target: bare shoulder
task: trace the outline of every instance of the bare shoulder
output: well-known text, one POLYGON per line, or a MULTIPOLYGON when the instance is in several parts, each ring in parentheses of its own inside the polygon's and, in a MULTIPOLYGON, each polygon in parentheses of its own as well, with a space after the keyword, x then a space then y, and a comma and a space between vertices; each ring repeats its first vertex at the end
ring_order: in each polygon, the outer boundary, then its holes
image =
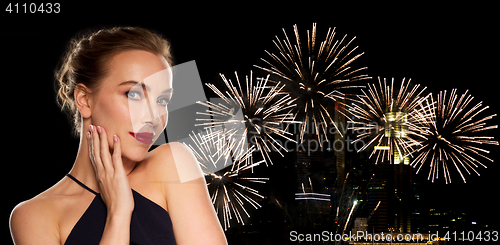
POLYGON ((151 151, 148 157, 148 163, 155 171, 157 173, 161 174, 160 178, 170 181, 178 181, 182 183, 199 178, 203 177, 203 174, 199 165, 191 150, 186 145, 176 142, 164 144, 151 151))
POLYGON ((86 209, 94 196, 90 193, 66 178, 63 179, 50 188, 30 199, 20 203, 12 210, 10 218, 10 228, 12 237, 16 244, 62 244, 71 229, 86 209))
POLYGON ((151 157, 163 157, 161 158, 169 157, 173 157, 173 153, 176 152, 182 153, 186 155, 191 154, 192 156, 191 150, 185 145, 181 143, 177 142, 171 142, 173 143, 169 143, 163 144, 157 147, 157 148, 150 152, 151 157))
POLYGON ((19 203, 13 210, 10 217, 10 226, 11 234, 15 244, 59 244, 59 233, 57 227, 57 219, 55 209, 57 208, 56 201, 48 195, 43 193, 29 200, 19 203))
POLYGON ((163 186, 169 212, 171 218, 176 239, 179 244, 227 244, 225 237, 211 202, 206 185, 205 179, 198 162, 188 146, 180 143, 171 143, 160 146, 152 152, 151 158, 155 159, 153 164, 160 167, 164 177, 163 186))

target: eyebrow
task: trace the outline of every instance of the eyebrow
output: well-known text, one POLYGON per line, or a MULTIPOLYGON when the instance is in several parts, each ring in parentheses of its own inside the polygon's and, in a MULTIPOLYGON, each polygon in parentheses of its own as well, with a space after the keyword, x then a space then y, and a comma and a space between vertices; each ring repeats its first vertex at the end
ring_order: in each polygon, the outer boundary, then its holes
MULTIPOLYGON (((143 83, 137 81, 131 80, 127 81, 126 81, 119 84, 119 86, 126 85, 130 85, 128 84, 135 85, 139 83, 141 84, 142 88, 146 90, 146 91, 150 91, 150 90, 149 86, 148 86, 143 83)), ((169 88, 162 92, 162 94, 165 93, 171 93, 173 90, 173 88, 169 88)))

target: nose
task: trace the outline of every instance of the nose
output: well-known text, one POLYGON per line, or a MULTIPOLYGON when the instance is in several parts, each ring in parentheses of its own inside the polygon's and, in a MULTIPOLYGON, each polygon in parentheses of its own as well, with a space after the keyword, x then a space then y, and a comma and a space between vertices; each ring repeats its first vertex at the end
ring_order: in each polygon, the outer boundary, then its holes
POLYGON ((160 118, 159 117, 155 117, 153 118, 149 117, 149 120, 142 121, 144 122, 142 123, 147 124, 153 127, 157 126, 160 122, 160 118))
POLYGON ((157 108, 153 107, 148 101, 147 104, 147 109, 145 110, 143 110, 143 116, 141 121, 143 124, 147 124, 153 127, 158 125, 161 121, 160 114, 157 108))
POLYGON ((142 120, 141 120, 143 124, 149 124, 149 125, 154 127, 155 126, 160 122, 158 110, 154 110, 156 109, 151 105, 151 101, 148 94, 147 90, 143 88, 143 92, 144 92, 147 106, 147 110, 144 110, 146 115, 143 115, 142 120))

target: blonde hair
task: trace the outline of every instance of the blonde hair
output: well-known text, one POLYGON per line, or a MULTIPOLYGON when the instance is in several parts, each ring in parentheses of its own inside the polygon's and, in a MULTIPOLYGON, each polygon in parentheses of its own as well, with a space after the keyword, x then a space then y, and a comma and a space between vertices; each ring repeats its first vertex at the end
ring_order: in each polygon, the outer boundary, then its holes
POLYGON ((146 29, 137 27, 116 27, 108 29, 102 29, 79 38, 73 38, 70 43, 69 47, 62 59, 62 63, 60 67, 55 73, 58 89, 58 103, 62 110, 66 111, 72 119, 74 126, 74 132, 76 135, 80 133, 81 123, 81 116, 76 106, 74 98, 74 92, 78 85, 83 84, 92 91, 98 91, 101 79, 107 74, 108 62, 112 56, 122 51, 129 50, 142 50, 151 52, 155 54, 162 55, 172 67, 172 60, 169 42, 161 36, 146 29))

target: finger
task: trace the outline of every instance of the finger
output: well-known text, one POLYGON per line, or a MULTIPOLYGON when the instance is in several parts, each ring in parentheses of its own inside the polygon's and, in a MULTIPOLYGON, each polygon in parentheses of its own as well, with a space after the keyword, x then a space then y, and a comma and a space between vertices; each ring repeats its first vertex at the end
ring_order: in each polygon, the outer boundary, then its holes
POLYGON ((98 134, 94 125, 90 125, 91 137, 91 149, 90 153, 93 159, 94 159, 94 163, 97 170, 97 174, 102 174, 105 170, 100 157, 100 145, 99 138, 98 134))
POLYGON ((112 165, 111 160, 111 156, 109 150, 108 140, 106 131, 103 127, 97 126, 97 131, 99 135, 100 151, 100 155, 101 161, 106 171, 113 171, 114 167, 112 165))
POLYGON ((89 132, 87 132, 87 141, 88 147, 89 157, 94 168, 96 167, 95 164, 95 159, 93 151, 92 140, 93 142, 92 135, 92 130, 89 126, 89 132))
POLYGON ((91 140, 92 138, 91 133, 90 131, 86 133, 87 141, 89 156, 90 160, 92 165, 95 170, 96 171, 97 171, 96 167, 94 161, 95 163, 92 150, 92 145, 91 140))
POLYGON ((113 150, 112 159, 115 171, 124 171, 121 155, 121 143, 120 138, 116 135, 114 135, 113 138, 113 150))

